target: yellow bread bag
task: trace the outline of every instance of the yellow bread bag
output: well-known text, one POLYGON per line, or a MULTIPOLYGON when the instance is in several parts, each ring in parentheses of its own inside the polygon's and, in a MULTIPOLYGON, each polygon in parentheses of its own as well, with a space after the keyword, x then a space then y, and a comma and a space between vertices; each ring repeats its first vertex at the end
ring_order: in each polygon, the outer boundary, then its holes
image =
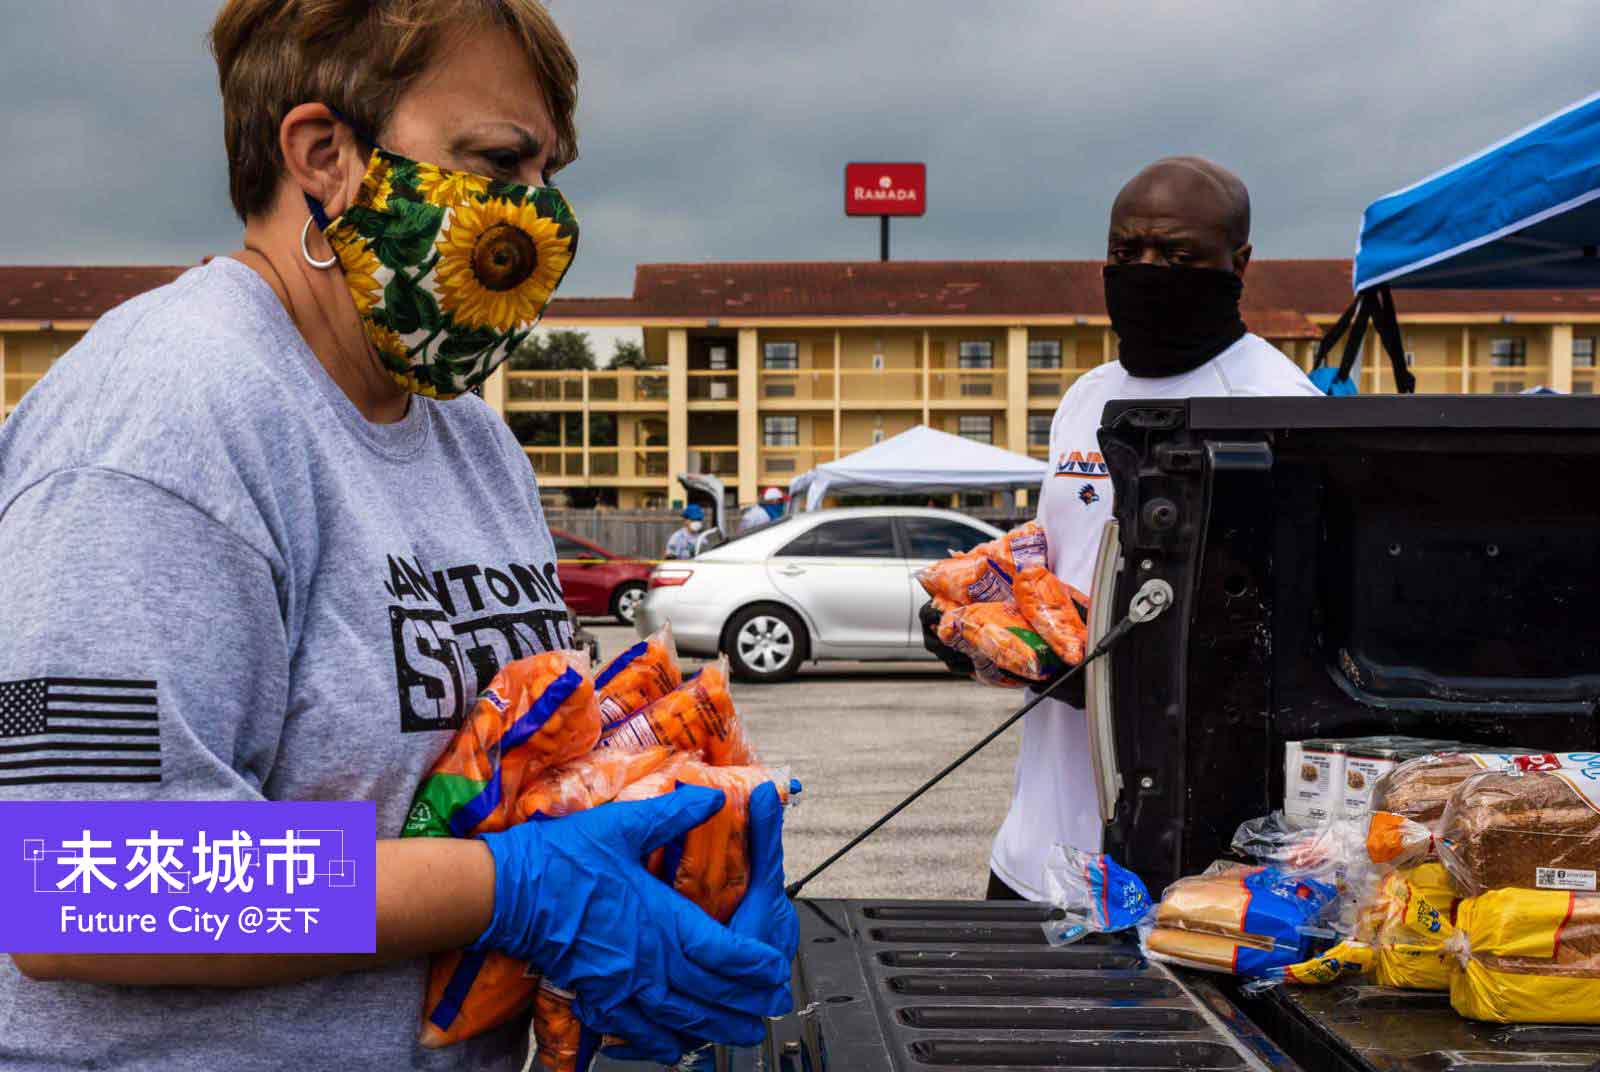
POLYGON ((1338 943, 1319 956, 1282 968, 1282 980, 1297 985, 1314 986, 1327 985, 1367 973, 1372 967, 1375 951, 1369 944, 1353 939, 1338 943))
POLYGON ((1451 1004, 1459 1014, 1470 1019, 1507 1023, 1600 1024, 1600 894, 1502 887, 1462 901, 1458 907, 1455 933, 1445 943, 1454 958, 1450 984, 1451 1004))
POLYGON ((1318 956, 1283 968, 1282 981, 1300 985, 1325 985, 1360 975, 1370 975, 1378 985, 1408 989, 1449 990, 1450 960, 1443 947, 1452 930, 1451 920, 1456 900, 1443 866, 1434 860, 1417 866, 1395 870, 1386 875, 1369 901, 1357 913, 1357 933, 1318 956))
POLYGON ((1407 989, 1448 990, 1450 963, 1443 949, 1459 901, 1442 864, 1434 860, 1393 872, 1386 880, 1382 894, 1388 908, 1378 928, 1373 968, 1374 979, 1379 985, 1407 989))

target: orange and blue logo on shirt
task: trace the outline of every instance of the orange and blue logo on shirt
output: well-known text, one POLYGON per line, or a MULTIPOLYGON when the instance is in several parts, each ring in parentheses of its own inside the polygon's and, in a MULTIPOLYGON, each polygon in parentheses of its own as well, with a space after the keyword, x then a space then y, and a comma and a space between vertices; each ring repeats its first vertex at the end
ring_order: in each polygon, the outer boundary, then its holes
POLYGON ((1064 452, 1057 456, 1054 473, 1058 477, 1072 477, 1092 479, 1108 479, 1109 473, 1101 452, 1085 452, 1076 451, 1064 452))
POLYGON ((1093 484, 1086 483, 1078 490, 1078 498, 1086 507, 1099 501, 1100 497, 1093 484))

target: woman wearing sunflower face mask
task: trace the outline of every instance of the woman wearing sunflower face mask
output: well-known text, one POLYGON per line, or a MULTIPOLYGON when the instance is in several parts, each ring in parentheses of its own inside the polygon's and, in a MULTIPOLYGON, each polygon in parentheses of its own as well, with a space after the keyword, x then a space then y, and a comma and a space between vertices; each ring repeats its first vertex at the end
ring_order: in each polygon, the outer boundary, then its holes
POLYGON ((159 736, 129 753, 126 740, 89 740, 67 757, 8 734, 0 799, 374 800, 379 828, 376 956, 17 956, 0 959, 0 1067, 201 1068, 517 1067, 522 1041, 503 1031, 442 1052, 414 1044, 427 953, 470 945, 527 960, 576 997, 574 1009, 595 1030, 627 1039, 631 1055, 667 1061, 704 1040, 747 1043, 761 1037, 761 1017, 786 1011, 794 913, 778 894, 725 929, 651 877, 639 861, 721 807, 720 793, 700 789, 521 827, 480 840, 397 839, 411 794, 483 687, 506 662, 571 642, 536 481, 514 436, 469 390, 487 377, 531 331, 577 249, 574 214, 546 178, 574 156, 575 59, 538 0, 229 0, 211 30, 222 90, 232 200, 244 224, 244 246, 112 311, 43 379, 0 430, 0 683, 69 677, 157 696, 159 736))

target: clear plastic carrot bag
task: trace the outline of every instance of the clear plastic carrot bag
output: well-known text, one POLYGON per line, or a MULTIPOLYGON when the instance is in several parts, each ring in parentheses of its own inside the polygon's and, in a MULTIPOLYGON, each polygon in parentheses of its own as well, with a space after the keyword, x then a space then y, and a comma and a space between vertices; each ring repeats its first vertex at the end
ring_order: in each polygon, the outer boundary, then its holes
POLYGON ((679 686, 683 680, 669 623, 645 639, 621 652, 596 675, 595 683, 603 726, 608 727, 622 721, 679 686))
POLYGON ((1033 629, 1014 604, 976 603, 950 611, 942 617, 937 633, 941 642, 974 658, 975 663, 980 657, 1007 672, 1030 681, 1047 681, 1066 668, 1047 642, 1033 629))
POLYGON ((503 668, 481 694, 474 708, 418 788, 401 836, 467 836, 503 830, 510 825, 510 810, 526 778, 591 751, 600 736, 600 716, 586 652, 560 650, 516 660, 503 668))
POLYGON ((759 785, 770 781, 776 786, 781 803, 788 804, 791 791, 797 788, 784 771, 757 766, 717 766, 691 761, 674 772, 675 783, 703 786, 722 790, 726 796, 722 810, 684 835, 680 845, 669 847, 664 869, 672 876, 673 887, 723 924, 732 918, 749 885, 749 858, 748 813, 750 796, 759 785))
MULTIPOLYGON (((714 767, 679 752, 661 767, 623 789, 617 798, 624 801, 649 799, 670 793, 682 783, 722 789, 727 800, 717 813, 673 844, 655 851, 646 866, 720 922, 730 920, 749 884, 748 804, 751 793, 763 782, 773 781, 784 804, 798 788, 785 774, 754 766, 714 767)), ((570 997, 552 989, 541 993, 535 1006, 533 1027, 536 1044, 535 1068, 542 1072, 582 1072, 601 1041, 571 1014, 570 997)))
MULTIPOLYGON (((539 980, 525 963, 500 953, 454 950, 431 957, 419 1042, 427 1048, 437 1048, 470 1038, 508 1022, 533 1005, 539 980)), ((540 815, 551 818, 573 814, 615 799, 628 783, 660 769, 672 755, 668 749, 657 748, 638 753, 594 753, 531 777, 511 809, 512 824, 540 815)))
POLYGON ((1037 566, 1019 571, 1012 580, 1013 598, 1023 618, 1046 642, 1064 664, 1072 667, 1082 663, 1086 654, 1088 597, 1060 580, 1046 566, 1037 566))
POLYGON ((703 668, 671 692, 619 723, 605 730, 597 747, 633 751, 663 745, 682 751, 699 753, 713 766, 739 766, 757 763, 756 753, 744 731, 728 690, 728 664, 725 657, 703 668))
POLYGON ((1010 599, 1009 586, 1018 571, 1048 564, 1047 543, 1043 527, 1036 521, 1031 521, 998 538, 979 545, 968 552, 954 554, 919 571, 917 578, 927 593, 944 609, 981 602, 1000 602, 1010 599))

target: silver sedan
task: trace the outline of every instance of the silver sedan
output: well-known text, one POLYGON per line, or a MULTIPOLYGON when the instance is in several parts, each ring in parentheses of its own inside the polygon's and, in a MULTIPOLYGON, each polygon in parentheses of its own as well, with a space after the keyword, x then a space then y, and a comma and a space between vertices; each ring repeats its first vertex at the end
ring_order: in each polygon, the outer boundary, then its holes
POLYGON ((747 680, 778 681, 792 676, 806 660, 903 660, 932 658, 924 649, 918 615, 927 598, 913 574, 925 564, 1001 535, 1001 530, 968 516, 946 510, 863 506, 793 515, 741 535, 686 560, 661 563, 653 572, 634 624, 643 637, 669 621, 679 650, 703 657, 726 651, 735 674, 747 680))

